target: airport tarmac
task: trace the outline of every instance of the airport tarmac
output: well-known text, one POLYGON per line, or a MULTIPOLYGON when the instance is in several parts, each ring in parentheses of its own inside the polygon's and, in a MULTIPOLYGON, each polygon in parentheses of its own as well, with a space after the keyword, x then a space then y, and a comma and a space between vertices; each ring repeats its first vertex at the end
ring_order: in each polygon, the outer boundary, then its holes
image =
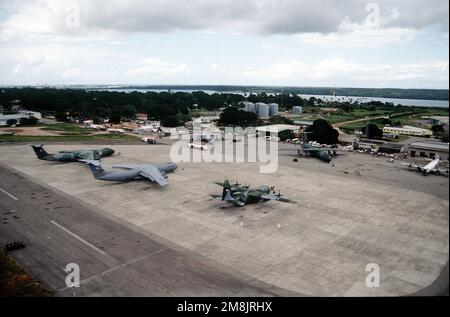
POLYGON ((0 234, 0 244, 4 245, 12 241, 22 241, 26 243, 26 248, 11 253, 31 274, 55 292, 57 296, 185 296, 189 294, 193 296, 288 296, 299 295, 273 286, 232 271, 200 255, 174 245, 167 241, 155 238, 116 218, 107 217, 96 209, 68 195, 44 185, 37 184, 22 174, 10 170, 0 165, 0 178, 8 182, 2 182, 0 190, 0 214, 2 218, 0 234), (80 269, 81 288, 68 288, 66 284, 66 265, 76 263, 80 269))
MULTIPOLYGON (((87 167, 80 163, 58 164, 37 160, 29 145, 1 145, 0 150, 0 162, 100 210, 105 214, 130 224, 145 233, 208 259, 235 272, 281 289, 301 294, 321 296, 399 296, 414 293, 431 284, 438 276, 448 261, 448 178, 433 176, 424 177, 383 159, 360 154, 346 153, 339 156, 329 165, 312 158, 299 159, 298 163, 292 162, 296 150, 290 145, 280 145, 280 166, 275 174, 259 175, 259 163, 180 163, 177 171, 169 176, 169 186, 165 189, 146 182, 119 184, 96 181, 87 167), (280 192, 299 203, 295 205, 274 202, 237 208, 209 198, 209 194, 220 194, 222 189, 213 183, 226 178, 255 186, 266 184, 276 187, 280 192), (381 288, 366 288, 366 265, 374 262, 380 266, 381 288)), ((170 145, 114 145, 120 155, 102 160, 105 166, 118 163, 161 163, 169 161, 170 145)), ((84 145, 46 145, 48 152, 86 147, 84 145)), ((2 186, 8 181, 2 178, 2 186)))

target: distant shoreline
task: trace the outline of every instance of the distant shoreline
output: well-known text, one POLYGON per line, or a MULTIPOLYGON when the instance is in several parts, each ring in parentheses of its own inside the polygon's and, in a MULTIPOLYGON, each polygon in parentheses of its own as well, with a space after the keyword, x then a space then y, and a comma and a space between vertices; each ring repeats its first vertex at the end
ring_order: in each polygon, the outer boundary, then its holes
POLYGON ((140 90, 183 91, 199 91, 223 93, 239 93, 243 94, 256 93, 271 93, 278 94, 282 93, 304 95, 333 96, 339 97, 368 98, 430 100, 449 101, 449 89, 411 89, 389 88, 367 88, 327 87, 303 87, 259 86, 244 86, 222 85, 79 85, 41 86, 37 85, 33 86, 24 86, 1 86, 1 88, 37 88, 76 89, 117 91, 122 90, 140 90))

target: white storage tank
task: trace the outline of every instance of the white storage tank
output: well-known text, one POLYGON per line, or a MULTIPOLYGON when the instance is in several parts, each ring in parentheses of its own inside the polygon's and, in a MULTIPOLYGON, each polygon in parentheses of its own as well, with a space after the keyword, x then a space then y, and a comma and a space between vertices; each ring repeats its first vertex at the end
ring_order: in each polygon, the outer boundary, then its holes
POLYGON ((299 115, 303 113, 303 108, 300 106, 297 106, 293 107, 293 114, 295 115, 299 115))
POLYGON ((251 102, 245 102, 243 103, 244 105, 244 110, 247 112, 255 112, 255 104, 251 102))
POLYGON ((257 103, 258 111, 257 113, 259 117, 269 117, 269 109, 270 109, 269 105, 262 103, 257 103))
POLYGON ((269 115, 272 116, 277 116, 279 112, 279 105, 275 103, 271 103, 270 105, 269 103, 269 115))

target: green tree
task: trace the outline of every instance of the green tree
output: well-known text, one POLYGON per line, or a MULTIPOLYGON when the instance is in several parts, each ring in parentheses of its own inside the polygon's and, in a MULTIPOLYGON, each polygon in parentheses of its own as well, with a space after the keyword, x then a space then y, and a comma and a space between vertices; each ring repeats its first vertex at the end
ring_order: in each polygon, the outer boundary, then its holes
POLYGON ((24 126, 29 125, 29 118, 23 117, 19 119, 19 124, 24 126))
POLYGON ((294 138, 294 132, 290 130, 284 130, 279 133, 278 136, 282 142, 283 141, 289 140, 294 138))
POLYGON ((362 132, 367 138, 372 139, 382 139, 383 137, 383 131, 375 124, 369 124, 367 125, 361 129, 362 132))
POLYGON ((116 114, 112 114, 109 120, 109 123, 114 124, 119 124, 121 123, 121 119, 120 115, 116 114))
POLYGON ((161 123, 163 127, 179 127, 181 124, 177 116, 170 116, 163 118, 161 121, 161 123))
POLYGON ((57 121, 63 122, 67 122, 69 121, 68 116, 66 112, 58 111, 57 113, 56 111, 55 117, 57 121))
POLYGON ((39 124, 39 120, 36 118, 32 116, 30 118, 29 116, 28 123, 30 125, 35 125, 39 124))
POLYGON ((275 116, 271 117, 270 120, 269 120, 271 124, 285 124, 292 125, 293 123, 293 121, 285 117, 281 116, 275 116))
POLYGON ((314 121, 312 125, 306 129, 306 132, 309 132, 308 139, 319 142, 319 143, 324 144, 332 145, 338 143, 339 132, 330 125, 329 122, 323 119, 319 119, 314 121))
POLYGON ((229 126, 238 126, 245 127, 253 125, 258 122, 258 118, 256 114, 251 112, 246 112, 238 109, 234 107, 227 107, 220 116, 219 124, 229 126))
POLYGON ((99 117, 98 118, 97 116, 93 118, 93 120, 94 124, 95 124, 99 125, 103 123, 103 119, 99 117))
POLYGON ((7 120, 7 125, 12 126, 12 125, 16 125, 18 123, 16 119, 11 119, 7 120))
POLYGON ((122 107, 122 116, 126 117, 126 118, 130 119, 135 117, 137 112, 136 107, 133 105, 126 105, 122 107))
POLYGON ((435 135, 441 132, 444 132, 444 127, 441 125, 433 125, 431 129, 435 135))

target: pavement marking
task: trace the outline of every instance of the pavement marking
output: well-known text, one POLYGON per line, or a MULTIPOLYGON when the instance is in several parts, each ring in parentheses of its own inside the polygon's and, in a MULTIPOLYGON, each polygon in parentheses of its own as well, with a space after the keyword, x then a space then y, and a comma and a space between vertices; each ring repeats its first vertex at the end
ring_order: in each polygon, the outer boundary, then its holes
POLYGON ((4 193, 6 195, 13 199, 13 200, 18 201, 19 199, 6 191, 0 188, 0 191, 4 193))
POLYGON ((56 222, 52 220, 53 221, 49 221, 56 226, 72 236, 88 246, 101 254, 109 258, 115 260, 102 250, 98 248, 92 244, 82 238, 69 230, 56 222))
MULTIPOLYGON (((137 258, 130 261, 116 266, 104 271, 92 276, 80 281, 80 285, 83 284, 89 283, 90 281, 95 279, 100 276, 103 276, 107 274, 126 267, 133 264, 144 260, 155 255, 159 254, 168 250, 167 248, 163 248, 159 250, 158 250, 137 258)), ((63 287, 65 288, 59 289, 59 292, 62 292, 69 288, 67 287, 63 287)))

